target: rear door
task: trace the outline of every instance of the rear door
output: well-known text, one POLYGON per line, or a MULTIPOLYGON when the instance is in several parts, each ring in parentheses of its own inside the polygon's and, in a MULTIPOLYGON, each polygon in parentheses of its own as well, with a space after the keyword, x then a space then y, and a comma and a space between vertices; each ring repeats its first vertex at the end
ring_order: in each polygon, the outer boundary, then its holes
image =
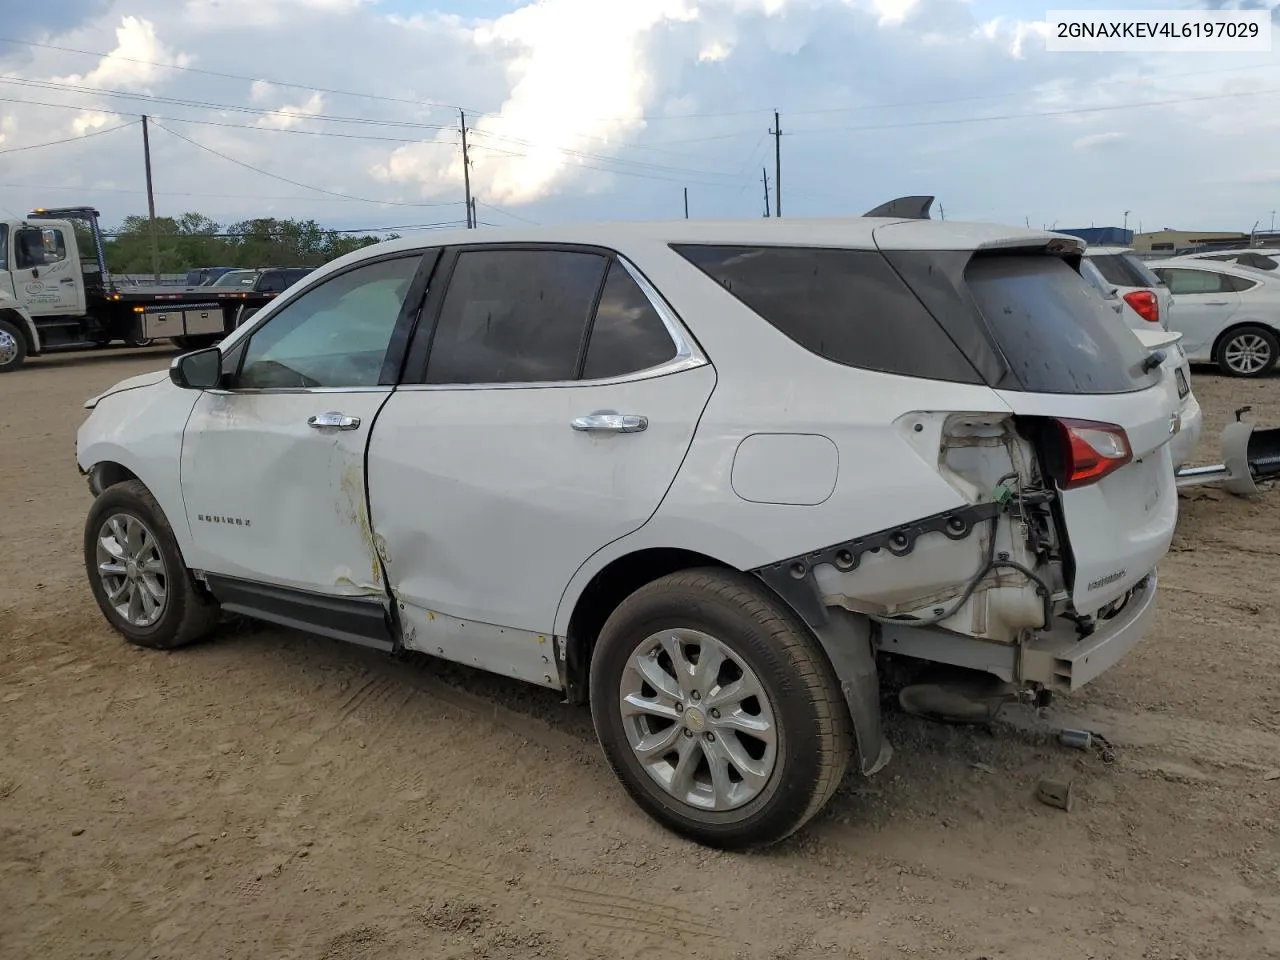
POLYGON ((1074 426, 1103 443, 1108 435, 1096 428, 1120 427, 1128 449, 1128 462, 1098 480, 1058 491, 1074 569, 1071 587, 1076 611, 1086 615, 1117 599, 1155 568, 1171 542, 1177 515, 1177 499, 1169 443, 1177 429, 1179 403, 1175 365, 1170 358, 1153 369, 1143 369, 1149 353, 1134 333, 1116 324, 1109 311, 1065 261, 1049 255, 975 256, 965 269, 965 283, 1022 388, 996 391, 1019 417, 1041 418, 1049 444, 1065 434, 1061 421, 1078 421, 1074 426))
POLYGON ((1219 333, 1228 325, 1240 306, 1240 294, 1234 290, 1229 277, 1217 272, 1189 267, 1159 267, 1154 272, 1163 279, 1176 299, 1176 312, 1172 328, 1184 334, 1183 345, 1187 355, 1195 359, 1209 360, 1213 343, 1219 333))
MULTIPOLYGON (((368 468, 373 526, 407 632, 445 657, 463 655, 439 630, 467 638, 459 622, 550 634, 561 595, 580 565, 599 549, 642 526, 658 507, 678 471, 715 382, 714 370, 694 347, 668 306, 633 266, 598 248, 488 245, 454 249, 442 261, 409 356, 405 379, 382 411, 370 442, 368 468)), ((539 681, 548 670, 541 650, 508 631, 509 657, 492 668, 539 681)))

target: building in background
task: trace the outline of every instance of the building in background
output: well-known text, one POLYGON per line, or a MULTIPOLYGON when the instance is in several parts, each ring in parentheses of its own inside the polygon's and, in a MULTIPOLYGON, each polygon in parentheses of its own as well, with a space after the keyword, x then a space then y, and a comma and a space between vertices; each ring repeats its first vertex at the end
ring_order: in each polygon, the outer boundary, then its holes
POLYGON ((1115 227, 1059 229, 1054 232, 1067 234, 1082 239, 1090 246, 1113 246, 1128 247, 1132 245, 1134 236, 1133 231, 1115 227))
POLYGON ((1138 252, 1163 253, 1169 255, 1185 252, 1193 252, 1205 250, 1237 248, 1250 245, 1251 239, 1250 233, 1235 231, 1192 231, 1166 229, 1158 231, 1134 234, 1131 245, 1138 252))

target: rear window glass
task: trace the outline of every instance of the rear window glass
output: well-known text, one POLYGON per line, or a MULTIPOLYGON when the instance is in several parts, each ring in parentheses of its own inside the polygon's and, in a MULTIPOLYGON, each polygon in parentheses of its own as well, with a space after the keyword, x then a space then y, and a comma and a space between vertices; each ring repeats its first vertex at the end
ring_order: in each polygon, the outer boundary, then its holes
POLYGON ((1060 258, 1044 255, 974 256, 965 271, 965 282, 1007 360, 1025 390, 1040 393, 1108 394, 1141 390, 1158 382, 1158 371, 1142 372, 1141 368, 1147 352, 1129 329, 1108 319, 1106 305, 1092 295, 1080 276, 1060 258))
POLYGON ((1109 254, 1107 255, 1091 256, 1087 258, 1112 285, 1128 287, 1155 287, 1161 285, 1159 278, 1148 269, 1138 258, 1128 254, 1109 254))
POLYGON ((974 383, 981 382, 975 369, 885 259, 876 251, 763 246, 673 245, 676 250, 772 326, 804 348, 834 362, 858 368, 927 379, 974 383))

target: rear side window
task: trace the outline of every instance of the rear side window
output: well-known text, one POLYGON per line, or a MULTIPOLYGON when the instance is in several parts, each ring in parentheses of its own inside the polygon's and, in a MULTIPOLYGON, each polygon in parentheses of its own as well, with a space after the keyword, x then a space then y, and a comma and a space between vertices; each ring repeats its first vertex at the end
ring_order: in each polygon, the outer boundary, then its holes
POLYGON ((1129 287, 1155 287, 1160 285, 1160 280, 1137 258, 1128 254, 1108 254, 1088 257, 1087 260, 1094 265, 1108 282, 1116 286, 1129 287))
POLYGON ((583 379, 599 379, 620 376, 657 366, 673 358, 676 352, 675 344, 654 307, 636 282, 616 259, 610 267, 593 321, 582 375, 583 379))
POLYGON ((539 382, 575 380, 582 343, 609 261, 601 255, 571 250, 464 250, 457 257, 432 340, 426 372, 426 383, 442 384, 539 382))
POLYGON ((1225 275, 1211 271, 1183 268, 1161 268, 1158 272, 1174 295, 1190 295, 1229 292, 1233 289, 1226 281, 1225 275))
POLYGON ((805 349, 834 362, 853 367, 920 378, 967 383, 981 382, 975 369, 883 257, 875 251, 757 246, 674 245, 673 249, 703 271, 756 314, 805 349))
POLYGON ((1104 394, 1130 392, 1156 384, 1159 373, 1140 370, 1147 353, 1138 339, 1125 327, 1108 318, 1108 307, 1091 294, 1079 275, 1061 258, 1045 255, 974 256, 965 270, 966 284, 1007 361, 1025 390, 1040 393, 1104 394))

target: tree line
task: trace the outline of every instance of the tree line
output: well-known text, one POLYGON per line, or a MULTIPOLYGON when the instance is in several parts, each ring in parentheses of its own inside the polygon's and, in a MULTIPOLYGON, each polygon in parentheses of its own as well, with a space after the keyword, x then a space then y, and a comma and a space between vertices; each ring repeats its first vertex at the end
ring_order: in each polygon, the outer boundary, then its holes
MULTIPOLYGON (((176 217, 156 217, 160 273, 181 273, 200 267, 318 266, 350 252, 386 239, 367 234, 357 235, 325 228, 313 220, 257 218, 224 225, 201 213, 188 212, 176 217)), ((128 274, 149 274, 153 271, 151 226, 147 215, 126 216, 118 228, 104 231, 104 248, 109 272, 128 274)), ((87 228, 77 222, 76 229, 83 257, 92 258, 93 244, 87 228)))

